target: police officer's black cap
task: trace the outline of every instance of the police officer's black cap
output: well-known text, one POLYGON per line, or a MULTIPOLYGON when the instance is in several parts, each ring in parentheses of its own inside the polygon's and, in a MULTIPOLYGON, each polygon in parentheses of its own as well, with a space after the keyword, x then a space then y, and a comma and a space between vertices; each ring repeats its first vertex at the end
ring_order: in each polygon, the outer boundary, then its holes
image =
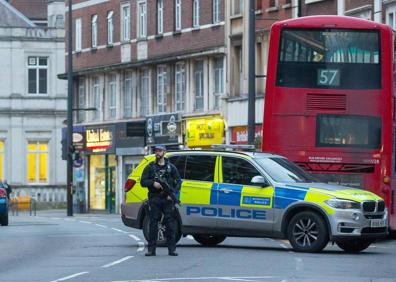
POLYGON ((165 145, 159 144, 160 145, 156 145, 154 148, 154 150, 161 150, 166 151, 166 149, 165 145))

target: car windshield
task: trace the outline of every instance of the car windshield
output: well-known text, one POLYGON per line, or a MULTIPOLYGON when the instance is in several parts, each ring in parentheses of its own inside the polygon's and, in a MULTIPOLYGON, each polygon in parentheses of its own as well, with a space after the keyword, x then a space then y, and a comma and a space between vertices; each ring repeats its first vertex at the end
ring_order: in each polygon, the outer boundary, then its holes
POLYGON ((257 161, 260 165, 269 175, 272 179, 278 182, 291 183, 301 183, 320 182, 316 178, 285 158, 276 157, 272 158, 256 158, 257 161))

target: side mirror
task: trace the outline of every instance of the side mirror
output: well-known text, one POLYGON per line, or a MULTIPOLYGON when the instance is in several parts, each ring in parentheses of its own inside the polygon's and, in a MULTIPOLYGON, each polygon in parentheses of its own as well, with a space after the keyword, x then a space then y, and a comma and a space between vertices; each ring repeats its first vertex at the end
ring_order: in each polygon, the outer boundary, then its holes
POLYGON ((263 176, 259 175, 256 175, 258 176, 254 176, 251 180, 251 183, 254 184, 256 184, 258 186, 265 187, 270 186, 268 182, 265 180, 263 176))

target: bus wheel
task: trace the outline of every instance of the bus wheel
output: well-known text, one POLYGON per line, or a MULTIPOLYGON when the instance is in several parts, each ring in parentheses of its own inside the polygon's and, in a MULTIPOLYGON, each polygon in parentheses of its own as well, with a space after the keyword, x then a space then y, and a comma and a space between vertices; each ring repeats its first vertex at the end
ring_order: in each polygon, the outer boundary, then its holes
POLYGON ((358 253, 368 248, 372 242, 373 241, 361 239, 350 239, 348 240, 337 241, 336 244, 347 253, 358 253))
POLYGON ((195 234, 197 235, 192 235, 195 240, 199 243, 204 246, 214 246, 221 243, 222 242, 226 239, 226 236, 218 235, 211 235, 195 234))
MULTIPOLYGON (((167 246, 166 238, 165 233, 166 235, 166 229, 165 225, 163 221, 163 217, 162 217, 158 224, 158 229, 157 246, 162 247, 167 246)), ((149 226, 150 220, 148 214, 145 215, 143 222, 143 234, 147 242, 148 240, 149 242, 149 226)), ((175 243, 177 243, 180 239, 181 238, 180 225, 178 220, 176 220, 176 228, 175 243)))
POLYGON ((309 211, 301 212, 296 215, 290 220, 287 231, 288 239, 294 250, 298 252, 318 252, 322 250, 327 244, 329 240, 328 231, 325 223, 321 216, 316 213, 309 211))

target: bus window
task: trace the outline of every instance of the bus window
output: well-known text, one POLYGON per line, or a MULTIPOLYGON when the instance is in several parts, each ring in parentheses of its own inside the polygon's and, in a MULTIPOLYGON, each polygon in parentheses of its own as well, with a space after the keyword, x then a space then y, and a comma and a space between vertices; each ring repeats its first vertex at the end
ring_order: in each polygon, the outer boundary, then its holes
POLYGON ((319 147, 355 147, 376 149, 380 147, 381 141, 381 119, 376 117, 352 116, 319 114, 317 117, 317 126, 316 145, 319 147))
POLYGON ((378 89, 381 87, 379 39, 379 33, 376 31, 363 31, 335 29, 318 29, 312 30, 286 29, 281 32, 281 38, 278 63, 277 78, 277 86, 292 87, 317 88, 367 89, 378 89))

